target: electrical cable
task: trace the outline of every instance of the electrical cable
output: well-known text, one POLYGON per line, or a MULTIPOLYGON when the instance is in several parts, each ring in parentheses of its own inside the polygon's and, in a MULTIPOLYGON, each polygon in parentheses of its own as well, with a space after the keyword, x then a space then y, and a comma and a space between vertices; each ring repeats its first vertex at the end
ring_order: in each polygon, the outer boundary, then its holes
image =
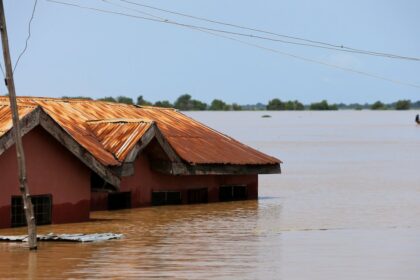
MULTIPOLYGON (((199 17, 187 14, 160 8, 153 6, 127 0, 119 0, 119 1, 134 5, 143 7, 163 12, 185 17, 216 24, 237 28, 239 29, 252 31, 280 37, 292 39, 307 42, 313 44, 293 43, 299 45, 308 46, 322 48, 321 46, 313 45, 314 44, 322 45, 329 47, 325 49, 333 49, 339 51, 349 51, 358 53, 363 54, 368 54, 378 56, 382 56, 392 58, 404 59, 411 60, 420 61, 420 58, 410 57, 387 53, 371 51, 348 47, 341 45, 328 43, 315 40, 306 39, 301 37, 291 36, 263 30, 230 23, 223 22, 201 17, 199 17)), ((290 42, 286 42, 282 41, 285 43, 292 43, 290 42)))
MULTIPOLYGON (((203 30, 207 30, 213 32, 218 32, 227 34, 247 37, 277 42, 296 45, 313 47, 338 51, 345 52, 362 54, 367 55, 383 57, 395 59, 399 59, 416 61, 420 61, 420 58, 411 57, 407 57, 390 54, 384 54, 371 52, 371 53, 365 51, 357 50, 339 49, 330 47, 326 47, 310 44, 294 42, 256 35, 251 34, 247 34, 236 32, 211 28, 206 27, 187 24, 177 22, 164 18, 156 16, 146 12, 135 9, 130 8, 116 4, 106 0, 98 0, 106 3, 126 9, 130 10, 159 19, 159 20, 150 18, 140 17, 139 18, 147 20, 154 21, 186 27, 193 28, 198 28, 203 30)), ((81 6, 76 4, 64 2, 47 0, 45 1, 53 2, 61 4, 67 4, 71 6, 77 6, 81 9, 81 6)), ((107 13, 114 13, 121 14, 121 13, 93 8, 87 7, 83 8, 91 9, 107 13)), ((122 14, 128 16, 132 15, 122 14)))
MULTIPOLYGON (((129 10, 133 11, 156 18, 160 19, 159 21, 170 24, 179 25, 186 27, 199 28, 203 30, 207 30, 213 32, 218 32, 228 34, 259 39, 289 44, 311 47, 331 50, 352 53, 389 58, 394 59, 398 59, 416 61, 420 61, 420 58, 400 56, 391 54, 380 53, 374 52, 369 52, 355 49, 351 50, 347 48, 340 49, 333 47, 328 47, 311 44, 295 42, 278 39, 262 36, 242 33, 230 31, 211 28, 201 26, 186 24, 181 23, 170 20, 166 18, 159 17, 146 12, 113 3, 107 0, 99 0, 111 5, 123 8, 129 10)), ((120 1, 128 2, 124 0, 120 0, 120 1)), ((151 18, 146 20, 152 20, 151 18)))
POLYGON ((28 35, 26 39, 25 46, 24 48, 18 57, 18 58, 13 69, 13 73, 14 73, 22 56, 23 56, 26 51, 28 47, 28 43, 31 36, 31 24, 34 18, 36 8, 38 0, 35 0, 32 12, 31 17, 29 21, 28 28, 28 35))
MULTIPOLYGON (((309 62, 326 66, 357 74, 366 76, 390 82, 392 83, 404 85, 416 88, 420 88, 420 85, 416 84, 393 79, 378 75, 350 68, 305 57, 281 51, 267 47, 252 43, 248 42, 235 38, 213 32, 206 29, 201 29, 200 27, 189 25, 175 23, 175 25, 190 28, 216 36, 257 48, 289 57, 303 61, 309 62)), ((77 4, 65 2, 54 0, 46 0, 46 1, 59 4, 64 5, 75 7, 82 9, 90 10, 102 13, 119 15, 134 18, 154 21, 164 23, 173 23, 169 21, 165 21, 154 19, 118 12, 106 10, 90 7, 82 6, 77 4)))

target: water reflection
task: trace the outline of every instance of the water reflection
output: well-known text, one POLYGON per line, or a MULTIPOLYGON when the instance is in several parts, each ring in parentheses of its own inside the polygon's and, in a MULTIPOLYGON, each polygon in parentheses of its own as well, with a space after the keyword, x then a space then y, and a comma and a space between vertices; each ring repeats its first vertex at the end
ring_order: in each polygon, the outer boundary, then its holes
MULTIPOLYGON (((194 117, 249 144, 285 160, 281 176, 260 176, 260 200, 254 201, 135 209, 111 212, 95 212, 90 223, 44 226, 39 228, 40 233, 81 233, 112 232, 125 234, 125 239, 92 244, 58 243, 41 243, 39 251, 35 254, 28 252, 24 244, 0 243, 0 278, 60 279, 65 278, 121 279, 134 278, 212 279, 418 279, 420 272, 420 165, 420 130, 412 125, 412 112, 339 112, 317 113, 309 112, 287 113, 270 113, 272 118, 262 120, 258 112, 241 112, 231 118, 226 114, 194 113, 194 117), (249 127, 255 128, 254 133, 249 134, 249 127)), ((0 230, 0 234, 25 234, 25 229, 0 230)))
MULTIPOLYGON (((170 206, 127 210, 111 212, 97 212, 92 215, 96 222, 71 225, 58 225, 39 227, 40 233, 55 232, 81 232, 85 233, 102 232, 120 232, 125 234, 126 239, 92 244, 54 243, 41 243, 37 254, 28 253, 24 245, 2 243, 0 249, 0 257, 3 261, 0 268, 2 272, 9 271, 8 277, 16 277, 37 276, 41 278, 64 276, 72 278, 86 277, 91 278, 120 277, 122 272, 125 277, 143 277, 192 278, 223 277, 229 275, 237 275, 245 280, 248 274, 253 271, 258 260, 259 254, 257 246, 260 233, 259 216, 268 214, 259 214, 258 201, 244 201, 240 202, 194 205, 189 207, 179 206, 170 206), (25 255, 29 262, 15 263, 15 259, 24 259, 25 255), (228 262, 230 269, 225 269, 228 262)), ((24 229, 14 229, 7 232, 18 233, 24 229)))

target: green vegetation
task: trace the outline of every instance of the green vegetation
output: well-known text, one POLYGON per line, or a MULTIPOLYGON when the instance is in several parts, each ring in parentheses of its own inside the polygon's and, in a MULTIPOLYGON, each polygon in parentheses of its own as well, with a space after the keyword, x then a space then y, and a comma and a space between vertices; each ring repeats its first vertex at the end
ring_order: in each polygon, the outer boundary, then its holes
POLYGON ((122 103, 132 105, 134 104, 133 99, 129 97, 123 96, 118 96, 116 99, 116 100, 118 103, 122 103))
POLYGON ((370 109, 370 105, 366 103, 365 104, 353 103, 348 104, 340 103, 338 104, 336 104, 339 110, 357 110, 370 109))
POLYGON ((298 101, 297 100, 293 101, 282 102, 280 99, 276 98, 271 100, 270 100, 267 105, 267 110, 304 110, 304 105, 298 101))
POLYGON ((276 98, 271 100, 270 100, 267 105, 267 110, 285 110, 285 105, 280 99, 276 98))
POLYGON ((237 104, 238 103, 232 103, 231 108, 231 110, 236 111, 240 111, 242 110, 242 106, 237 104))
POLYGON ((395 109, 398 110, 409 110, 411 106, 411 101, 409 100, 400 100, 395 103, 395 109))
MULTIPOLYGON (((153 106, 167 108, 175 108, 182 111, 201 111, 205 110, 218 111, 230 111, 253 110, 260 111, 271 110, 276 111, 321 110, 393 110, 399 110, 420 109, 420 101, 412 102, 409 100, 399 100, 393 103, 388 103, 388 104, 378 101, 372 104, 364 103, 366 104, 354 103, 346 104, 342 103, 334 104, 329 104, 326 99, 319 102, 312 103, 309 105, 305 105, 297 100, 283 101, 278 98, 270 99, 267 104, 260 103, 254 104, 240 105, 236 103, 229 104, 220 99, 214 99, 209 105, 199 100, 193 99, 191 95, 187 94, 183 94, 176 99, 174 104, 167 100, 157 101, 154 103, 146 100, 142 95, 138 96, 135 104, 141 106, 153 106)), ((133 98, 121 95, 115 98, 111 96, 96 99, 100 101, 123 103, 132 105, 134 103, 133 98)), ((78 96, 76 97, 64 96, 61 98, 70 99, 81 99, 92 100, 92 97, 78 96)))
POLYGON ((330 105, 326 100, 323 100, 323 101, 317 103, 313 103, 311 105, 310 103, 309 110, 338 110, 338 106, 335 104, 330 105))
POLYGON ((191 99, 191 95, 187 94, 183 94, 185 95, 182 95, 175 101, 174 106, 177 109, 184 111, 188 111, 199 110, 197 111, 206 110, 207 108, 207 104, 197 100, 193 99, 191 99))
POLYGON ((169 108, 173 108, 175 106, 167 100, 162 100, 164 101, 159 101, 155 102, 154 106, 159 107, 169 108))
POLYGON ((214 99, 211 104, 209 108, 209 110, 218 111, 226 111, 230 110, 229 104, 228 106, 224 101, 218 99, 214 99))
POLYGON ((140 106, 152 106, 152 103, 148 101, 145 100, 142 95, 140 96, 138 96, 137 101, 137 103, 136 104, 140 106))
POLYGON ((298 101, 296 100, 294 101, 290 101, 286 102, 285 106, 285 110, 296 110, 294 111, 298 110, 301 111, 299 110, 304 110, 304 105, 298 101))
POLYGON ((385 104, 379 101, 377 101, 371 105, 370 108, 372 110, 386 110, 387 108, 385 104))
POLYGON ((96 100, 102 101, 109 102, 117 102, 117 100, 115 98, 111 97, 103 97, 105 98, 100 98, 96 100))

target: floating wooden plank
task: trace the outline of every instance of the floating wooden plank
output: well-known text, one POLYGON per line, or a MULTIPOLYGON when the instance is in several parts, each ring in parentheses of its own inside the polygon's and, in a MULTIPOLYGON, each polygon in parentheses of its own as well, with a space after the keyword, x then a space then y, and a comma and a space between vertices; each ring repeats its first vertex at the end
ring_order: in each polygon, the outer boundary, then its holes
MULTIPOLYGON (((44 235, 37 235, 37 241, 41 241, 72 242, 95 242, 104 241, 123 238, 123 234, 107 233, 83 234, 58 234, 51 233, 44 235)), ((0 236, 0 241, 5 242, 27 242, 28 235, 18 235, 14 236, 0 236)))

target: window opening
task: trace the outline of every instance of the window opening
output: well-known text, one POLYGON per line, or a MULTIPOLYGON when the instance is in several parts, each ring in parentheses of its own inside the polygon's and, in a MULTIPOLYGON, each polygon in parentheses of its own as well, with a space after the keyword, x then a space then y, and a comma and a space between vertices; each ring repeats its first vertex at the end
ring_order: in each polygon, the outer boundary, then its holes
POLYGON ((152 194, 152 205, 170 205, 181 204, 182 202, 181 196, 181 192, 177 191, 153 191, 152 194))
POLYGON ((219 200, 222 201, 247 200, 248 196, 247 186, 243 185, 230 185, 228 186, 221 186, 219 189, 219 200))
POLYGON ((192 204, 197 203, 207 203, 208 201, 208 189, 206 188, 200 188, 198 189, 189 189, 187 193, 188 195, 188 203, 192 204))
MULTIPOLYGON (((42 225, 51 224, 52 220, 52 195, 48 194, 49 195, 37 195, 31 196, 31 200, 33 205, 36 222, 37 225, 42 225)), ((23 207, 23 202, 21 196, 12 196, 12 201, 11 205, 12 207, 11 211, 12 227, 27 226, 25 213, 23 207)))

